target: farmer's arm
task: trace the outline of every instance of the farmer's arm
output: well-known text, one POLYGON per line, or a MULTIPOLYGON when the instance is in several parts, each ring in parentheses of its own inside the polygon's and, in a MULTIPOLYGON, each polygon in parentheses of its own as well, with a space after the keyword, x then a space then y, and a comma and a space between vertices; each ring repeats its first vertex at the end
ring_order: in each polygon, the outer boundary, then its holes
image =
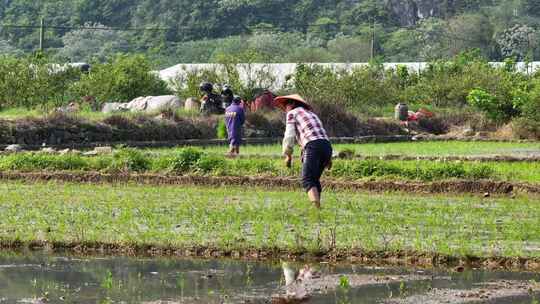
POLYGON ((288 113, 287 116, 286 129, 283 140, 282 146, 282 150, 284 155, 289 157, 292 156, 294 146, 296 137, 295 119, 294 114, 292 114, 288 113))

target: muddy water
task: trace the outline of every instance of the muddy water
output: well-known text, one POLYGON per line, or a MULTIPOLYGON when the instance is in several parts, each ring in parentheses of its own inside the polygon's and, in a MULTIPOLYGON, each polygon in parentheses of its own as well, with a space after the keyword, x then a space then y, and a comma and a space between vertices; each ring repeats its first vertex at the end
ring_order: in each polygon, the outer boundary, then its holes
MULTIPOLYGON (((283 290, 282 270, 279 263, 266 263, 223 260, 198 260, 155 258, 94 257, 55 256, 36 254, 1 254, 0 259, 0 303, 177 303, 271 303, 272 296, 283 290)), ((353 265, 332 266, 328 264, 319 264, 322 276, 338 274, 351 277, 366 275, 382 278, 403 275, 426 276, 421 280, 404 280, 400 282, 373 284, 352 288, 346 286, 333 290, 315 293, 307 303, 382 303, 396 299, 404 299, 438 289, 455 289, 466 290, 476 288, 479 283, 496 280, 540 281, 540 273, 523 273, 466 271, 462 273, 450 273, 443 271, 429 271, 365 267, 353 265)), ((519 300, 496 300, 488 303, 535 303, 533 294, 519 300)))

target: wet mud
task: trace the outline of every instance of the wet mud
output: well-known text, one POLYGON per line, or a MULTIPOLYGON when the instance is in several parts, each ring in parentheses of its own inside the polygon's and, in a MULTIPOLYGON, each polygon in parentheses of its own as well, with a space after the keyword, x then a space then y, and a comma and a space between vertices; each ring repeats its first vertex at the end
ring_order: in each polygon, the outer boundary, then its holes
POLYGON ((414 304, 419 303, 430 304, 453 303, 460 304, 471 303, 514 303, 518 301, 526 301, 532 298, 540 299, 540 284, 533 282, 507 281, 503 280, 478 284, 481 286, 469 290, 451 289, 433 289, 427 293, 415 295, 401 299, 394 299, 383 302, 390 304, 414 304))

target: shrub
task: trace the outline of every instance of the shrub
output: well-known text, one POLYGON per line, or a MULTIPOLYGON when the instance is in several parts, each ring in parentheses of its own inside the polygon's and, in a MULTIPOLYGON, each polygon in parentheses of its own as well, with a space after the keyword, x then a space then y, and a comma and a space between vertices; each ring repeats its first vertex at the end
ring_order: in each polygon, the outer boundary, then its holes
POLYGON ((480 166, 475 166, 471 167, 469 171, 467 173, 467 177, 473 179, 486 179, 491 178, 495 174, 495 170, 491 167, 487 165, 478 165, 480 166))
POLYGON ((72 84, 77 81, 81 74, 79 70, 74 68, 70 68, 51 62, 48 57, 38 54, 37 55, 21 57, 0 56, 0 109, 10 107, 40 108, 47 109, 66 103, 70 98, 69 89, 72 84))
POLYGON ((470 105, 484 112, 487 116, 489 118, 497 122, 504 122, 519 114, 519 110, 513 104, 512 100, 504 100, 484 91, 480 89, 473 89, 467 97, 467 101, 468 101, 470 105))
POLYGON ((93 63, 90 73, 83 75, 80 81, 73 86, 72 91, 80 97, 90 95, 95 96, 99 103, 110 102, 114 101, 123 102, 129 101, 140 96, 158 95, 171 94, 166 83, 160 79, 158 75, 152 73, 150 64, 144 56, 140 55, 119 55, 104 63, 93 63))
POLYGON ((200 173, 207 174, 211 173, 216 174, 222 174, 226 167, 226 161, 224 157, 208 154, 203 154, 197 162, 196 165, 196 170, 200 173))
POLYGON ((192 170, 196 167, 196 165, 203 155, 203 152, 199 150, 191 148, 187 148, 182 150, 179 154, 171 159, 168 167, 170 171, 180 173, 192 170))
POLYGON ((16 170, 23 171, 46 170, 84 170, 89 168, 88 164, 81 156, 70 154, 64 156, 56 155, 52 155, 41 153, 21 153, 17 154, 13 154, 0 158, 0 170, 16 170))
POLYGON ((139 150, 131 148, 122 148, 114 153, 112 161, 107 171, 116 172, 128 173, 129 172, 142 172, 147 171, 150 167, 150 160, 139 150))
POLYGON ((422 176, 421 179, 428 180, 446 179, 451 178, 463 178, 467 176, 467 172, 463 163, 445 163, 441 166, 437 166, 433 168, 428 168, 425 172, 425 176, 422 176))

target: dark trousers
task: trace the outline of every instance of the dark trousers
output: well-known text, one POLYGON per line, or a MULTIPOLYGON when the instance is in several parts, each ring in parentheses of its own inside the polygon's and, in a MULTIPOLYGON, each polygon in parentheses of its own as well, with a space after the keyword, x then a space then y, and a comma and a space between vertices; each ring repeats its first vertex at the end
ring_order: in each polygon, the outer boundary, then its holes
POLYGON ((303 188, 308 191, 315 186, 319 192, 322 192, 322 187, 320 181, 321 176, 325 168, 331 160, 332 156, 332 146, 328 140, 321 139, 307 143, 302 154, 303 163, 302 170, 302 182, 303 188))

